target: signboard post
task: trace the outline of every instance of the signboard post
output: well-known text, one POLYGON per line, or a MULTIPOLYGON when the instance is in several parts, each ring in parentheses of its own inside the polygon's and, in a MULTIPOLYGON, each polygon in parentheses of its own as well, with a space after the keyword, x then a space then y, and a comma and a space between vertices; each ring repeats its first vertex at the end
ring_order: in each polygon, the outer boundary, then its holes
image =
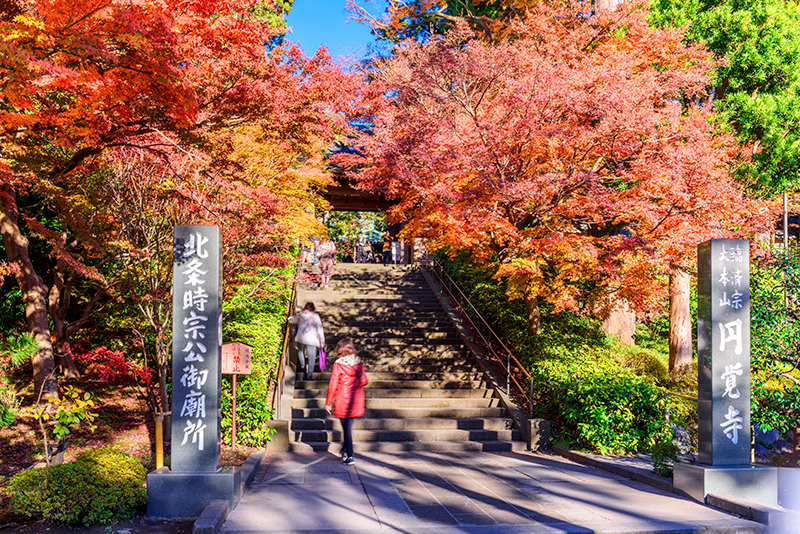
POLYGON ((698 464, 674 464, 674 488, 702 502, 708 493, 726 493, 768 506, 775 506, 777 502, 777 471, 773 468, 763 468, 750 465, 750 296, 749 241, 733 239, 713 239, 698 245, 698 313, 697 336, 698 358, 698 464))
POLYGON ((238 342, 231 342, 222 345, 222 374, 232 374, 232 448, 236 448, 236 398, 237 374, 251 374, 251 361, 252 347, 246 344, 238 342))

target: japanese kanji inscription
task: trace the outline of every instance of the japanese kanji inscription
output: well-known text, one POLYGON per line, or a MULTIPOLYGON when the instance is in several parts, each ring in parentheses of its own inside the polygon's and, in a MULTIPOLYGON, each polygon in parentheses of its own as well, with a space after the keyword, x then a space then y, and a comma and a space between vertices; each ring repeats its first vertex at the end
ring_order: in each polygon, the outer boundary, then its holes
POLYGON ((715 466, 749 465, 750 459, 750 323, 749 244, 747 240, 717 239, 704 242, 698 248, 698 363, 699 463, 715 466))
POLYGON ((218 227, 193 225, 175 227, 173 254, 173 312, 172 427, 171 471, 207 472, 219 470, 220 383, 221 313, 220 239, 218 227))

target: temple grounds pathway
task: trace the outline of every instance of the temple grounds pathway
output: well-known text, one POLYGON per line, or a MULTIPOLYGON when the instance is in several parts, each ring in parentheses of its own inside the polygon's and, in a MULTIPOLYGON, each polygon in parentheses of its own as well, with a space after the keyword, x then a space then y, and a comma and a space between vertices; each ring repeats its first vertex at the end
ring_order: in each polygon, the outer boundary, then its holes
POLYGON ((329 452, 285 453, 268 453, 246 494, 224 523, 221 531, 229 534, 262 532, 271 534, 309 532, 318 534, 339 532, 353 534, 404 533, 546 534, 557 533, 755 533, 767 532, 764 526, 603 471, 581 465, 559 456, 524 452, 428 452, 366 452, 357 455, 356 466, 344 467, 338 455, 329 452))

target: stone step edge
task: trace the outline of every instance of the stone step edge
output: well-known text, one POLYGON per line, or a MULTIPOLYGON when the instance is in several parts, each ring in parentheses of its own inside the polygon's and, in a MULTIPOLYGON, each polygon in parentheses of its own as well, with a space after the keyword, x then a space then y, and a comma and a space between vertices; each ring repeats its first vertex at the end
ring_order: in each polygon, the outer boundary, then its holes
MULTIPOLYGON (((385 452, 400 451, 431 451, 454 452, 487 452, 510 451, 526 451, 526 445, 523 441, 511 440, 509 441, 457 441, 423 442, 419 441, 409 442, 354 442, 354 451, 359 452, 379 452, 382 448, 385 452)), ((341 451, 341 443, 321 442, 315 447, 307 443, 297 442, 289 442, 289 449, 296 452, 307 451, 341 451)))
MULTIPOLYGON (((436 442, 471 441, 520 441, 522 436, 519 430, 511 429, 484 430, 480 429, 465 430, 457 429, 407 429, 401 430, 353 429, 353 442, 417 442, 421 441, 436 442), (476 436, 476 433, 486 433, 489 439, 482 439, 476 436), (436 439, 440 436, 445 439, 436 439)), ((290 430, 289 435, 290 442, 299 443, 335 443, 341 441, 343 430, 290 430), (309 438, 325 438, 323 439, 307 439, 309 438)))

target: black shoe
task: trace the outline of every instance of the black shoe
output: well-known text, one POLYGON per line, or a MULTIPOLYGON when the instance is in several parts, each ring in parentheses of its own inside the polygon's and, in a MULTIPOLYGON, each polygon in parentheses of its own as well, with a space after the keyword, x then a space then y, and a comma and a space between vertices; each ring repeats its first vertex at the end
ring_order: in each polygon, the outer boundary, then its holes
POLYGON ((314 380, 313 375, 313 373, 307 373, 306 376, 306 380, 308 381, 312 381, 314 380))
POLYGON ((355 462, 353 457, 348 457, 343 463, 345 464, 343 465, 349 466, 354 465, 355 462))

